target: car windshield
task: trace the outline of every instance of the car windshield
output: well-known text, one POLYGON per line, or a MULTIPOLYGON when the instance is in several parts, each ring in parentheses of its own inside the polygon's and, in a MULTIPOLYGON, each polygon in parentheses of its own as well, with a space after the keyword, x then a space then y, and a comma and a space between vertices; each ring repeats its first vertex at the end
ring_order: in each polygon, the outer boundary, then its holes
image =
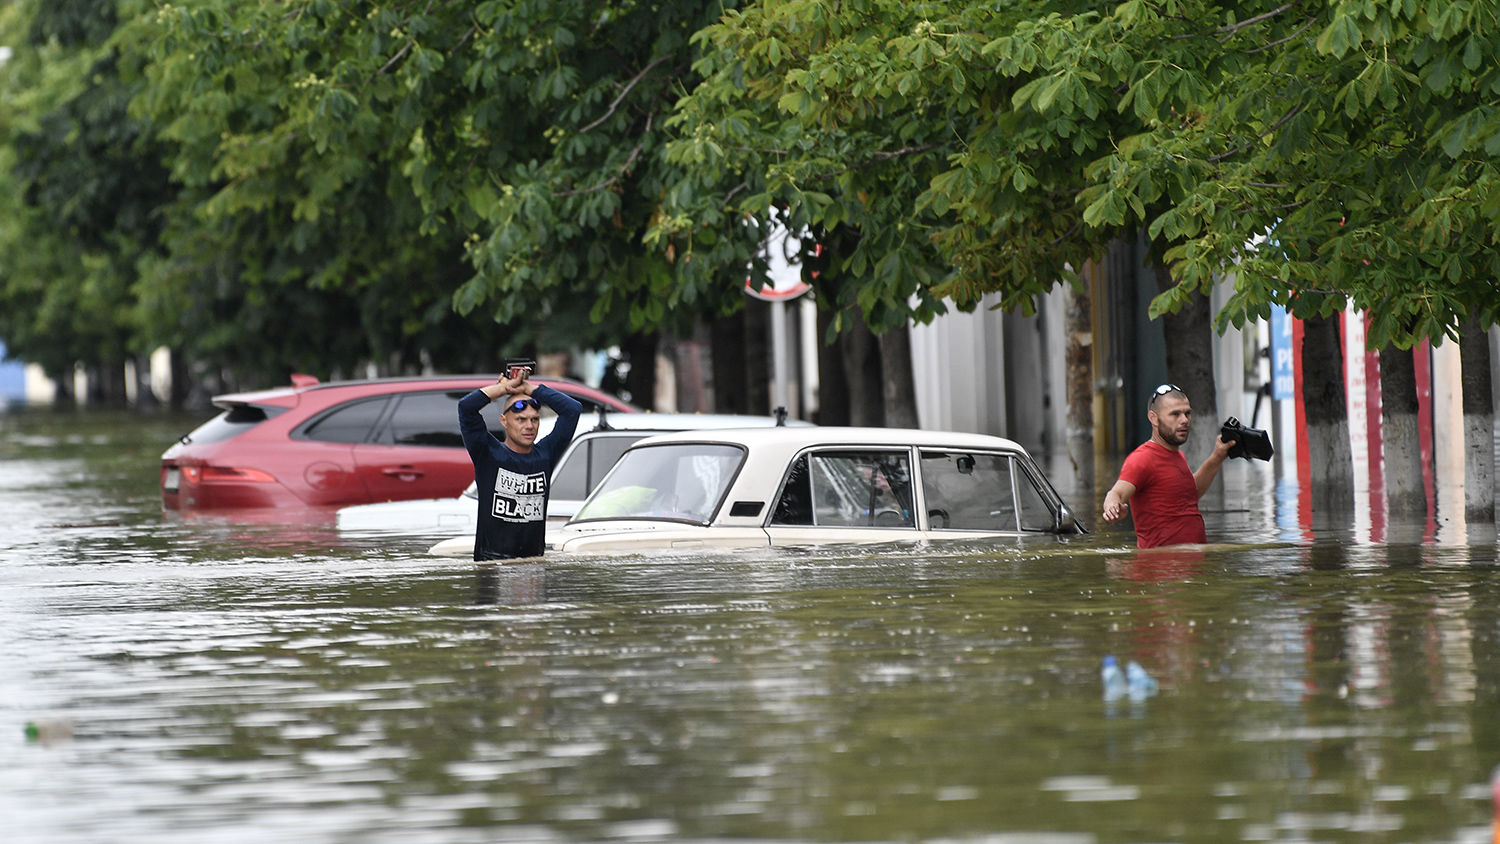
POLYGON ((669 519, 705 523, 712 517, 745 456, 741 448, 729 445, 694 443, 676 443, 636 448, 626 452, 609 475, 578 511, 574 521, 594 519, 641 518, 669 519))

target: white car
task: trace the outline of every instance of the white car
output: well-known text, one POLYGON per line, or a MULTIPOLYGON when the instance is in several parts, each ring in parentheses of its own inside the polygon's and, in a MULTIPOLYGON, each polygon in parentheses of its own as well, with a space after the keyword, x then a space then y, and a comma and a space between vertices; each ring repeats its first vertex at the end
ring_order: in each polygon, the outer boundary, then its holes
MULTIPOLYGON (((646 438, 629 448, 565 527, 548 531, 552 551, 589 553, 988 538, 1084 533, 1084 528, 1023 447, 1007 439, 984 435, 897 429, 812 427, 675 433, 646 438)), ((457 556, 472 552, 472 538, 458 537, 433 546, 432 553, 457 556)))
MULTIPOLYGON (((553 474, 548 504, 548 522, 559 525, 573 516, 589 492, 596 486, 628 446, 651 435, 682 430, 767 427, 777 425, 775 417, 723 414, 613 413, 606 416, 580 418, 579 429, 553 474), (584 430, 591 420, 596 428, 584 430)), ((477 487, 473 482, 457 497, 386 502, 345 507, 336 511, 337 528, 348 531, 433 536, 467 533, 471 542, 477 519, 477 487)), ((554 418, 544 418, 539 438, 549 432, 554 418)), ((786 420, 788 426, 811 426, 801 420, 786 420)))

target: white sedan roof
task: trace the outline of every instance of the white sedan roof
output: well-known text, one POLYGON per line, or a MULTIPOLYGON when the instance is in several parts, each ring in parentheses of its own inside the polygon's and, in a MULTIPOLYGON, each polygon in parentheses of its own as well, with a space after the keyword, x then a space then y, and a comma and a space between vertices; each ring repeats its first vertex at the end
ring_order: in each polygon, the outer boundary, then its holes
POLYGON ((971 433, 929 431, 916 429, 817 426, 748 428, 734 431, 681 431, 655 435, 639 442, 635 447, 670 442, 718 442, 744 445, 753 452, 767 454, 784 453, 789 454, 810 447, 925 447, 957 449, 1025 451, 1021 445, 1007 438, 971 433))
MULTIPOLYGON (((768 415, 755 415, 696 413, 663 413, 653 412, 625 413, 609 412, 602 415, 605 428, 596 428, 601 414, 584 414, 579 420, 578 434, 596 430, 655 430, 668 431, 771 427, 776 425, 775 417, 768 415)), ((811 427, 811 423, 789 418, 784 425, 791 427, 811 427)))

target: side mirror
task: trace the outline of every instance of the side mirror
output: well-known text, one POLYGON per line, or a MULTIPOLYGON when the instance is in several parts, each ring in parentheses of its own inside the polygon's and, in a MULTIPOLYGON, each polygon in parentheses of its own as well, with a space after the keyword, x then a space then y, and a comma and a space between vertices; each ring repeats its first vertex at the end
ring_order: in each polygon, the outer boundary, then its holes
POLYGON ((1071 507, 1064 502, 1056 512, 1054 518, 1054 527, 1053 532, 1057 534, 1076 534, 1085 532, 1071 507))

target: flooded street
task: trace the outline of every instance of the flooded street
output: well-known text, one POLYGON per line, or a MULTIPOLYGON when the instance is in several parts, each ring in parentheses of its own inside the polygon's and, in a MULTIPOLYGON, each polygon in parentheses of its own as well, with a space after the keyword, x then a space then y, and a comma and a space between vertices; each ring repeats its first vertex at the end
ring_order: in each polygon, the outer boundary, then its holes
MULTIPOLYGON (((1278 505, 1287 495, 1267 473, 1241 465, 1225 473, 1233 504, 1209 514, 1209 548, 1139 553, 1121 528, 1063 542, 638 557, 576 557, 494 567, 424 555, 432 540, 345 536, 320 523, 281 525, 163 518, 156 484, 159 453, 197 420, 93 412, 0 414, 0 641, 0 808, 9 842, 217 841, 404 842, 663 840, 1098 842, 1490 842, 1490 773, 1500 762, 1500 577, 1493 538, 1388 545, 1336 530, 1315 535, 1278 505), (1157 684, 1106 691, 1099 670, 1105 655, 1141 665, 1157 684)), ((1092 528, 1098 501, 1069 496, 1092 528)))

